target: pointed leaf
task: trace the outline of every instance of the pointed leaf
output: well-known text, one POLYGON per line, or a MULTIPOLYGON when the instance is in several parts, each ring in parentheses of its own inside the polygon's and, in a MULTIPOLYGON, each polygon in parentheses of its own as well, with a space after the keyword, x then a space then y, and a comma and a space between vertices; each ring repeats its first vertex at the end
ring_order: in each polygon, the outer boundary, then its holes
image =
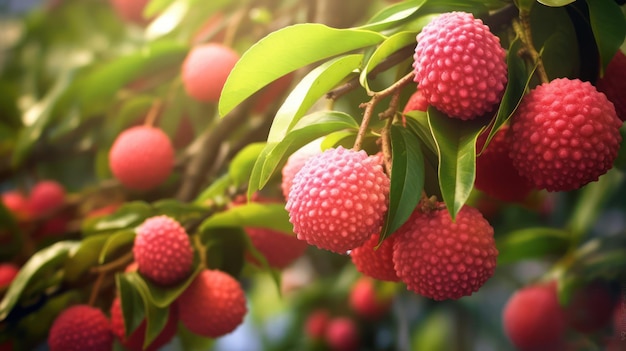
POLYGON ((185 290, 193 281, 195 278, 205 267, 199 263, 199 258, 194 256, 194 264, 195 270, 183 281, 172 286, 165 287, 156 285, 149 281, 144 279, 141 275, 137 275, 137 279, 141 279, 148 288, 148 300, 157 307, 162 308, 170 306, 185 290))
POLYGON ((249 182, 254 166, 256 160, 265 148, 266 143, 262 142, 254 143, 248 145, 240 151, 235 156, 232 160, 229 166, 229 174, 234 186, 237 187, 249 182))
POLYGON ((626 17, 623 13, 620 7, 615 1, 609 0, 587 0, 591 25, 598 48, 602 65, 602 73, 617 51, 624 42, 626 35, 626 17))
POLYGON ((128 229, 117 231, 112 234, 108 235, 107 239, 103 246, 98 259, 98 264, 104 264, 107 260, 108 256, 112 253, 116 253, 119 248, 129 245, 133 243, 136 235, 133 227, 132 229, 128 229))
POLYGON ((147 218, 154 215, 155 213, 152 207, 147 203, 140 201, 124 203, 115 213, 106 216, 85 220, 82 225, 82 231, 84 235, 89 235, 109 231, 114 231, 124 229, 133 228, 141 223, 147 218))
POLYGON ((234 207, 222 212, 217 213, 210 217, 201 224, 200 230, 204 231, 210 228, 223 227, 255 227, 266 228, 276 230, 284 233, 293 235, 293 227, 289 220, 289 215, 283 203, 258 203, 251 202, 234 207))
POLYGON ((76 280, 85 272, 92 267, 97 265, 100 253, 105 243, 108 238, 108 234, 101 234, 87 237, 80 241, 80 245, 78 247, 70 256, 66 261, 64 266, 65 272, 65 279, 71 282, 76 280))
POLYGON ((118 273, 115 275, 116 285, 118 289, 120 298, 120 303, 124 320, 125 334, 127 337, 134 332, 145 319, 145 315, 143 299, 141 295, 129 278, 130 273, 118 273))
POLYGON ((397 33, 387 39, 380 45, 376 49, 369 59, 365 67, 361 72, 359 79, 361 85, 365 87, 368 92, 370 92, 368 81, 368 75, 375 67, 392 54, 405 47, 409 46, 414 46, 417 44, 416 39, 416 32, 403 32, 397 33))
POLYGON ((358 28, 377 31, 381 31, 396 26, 409 19, 415 14, 426 1, 427 0, 421 0, 419 1, 405 2, 405 1, 385 7, 385 8, 376 14, 364 25, 358 28))

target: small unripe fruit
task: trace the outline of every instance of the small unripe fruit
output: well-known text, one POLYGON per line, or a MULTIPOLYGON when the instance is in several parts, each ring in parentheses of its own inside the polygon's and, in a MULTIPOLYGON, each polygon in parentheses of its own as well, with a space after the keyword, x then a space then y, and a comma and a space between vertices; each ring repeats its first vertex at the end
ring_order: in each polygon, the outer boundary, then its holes
POLYGON ((245 294, 238 281, 228 274, 220 271, 207 269, 202 271, 179 297, 179 319, 191 332, 205 337, 216 338, 227 334, 233 331, 242 323, 247 310, 245 294))
POLYGON ((610 101, 614 104, 617 115, 622 121, 626 121, 626 96, 623 95, 626 90, 626 55, 619 49, 606 68, 603 77, 596 82, 596 86, 599 91, 604 93, 608 99, 610 101))
POLYGON ((358 279, 350 292, 349 299, 350 307, 360 316, 369 320, 375 320, 380 318, 389 311, 392 301, 391 296, 381 296, 377 293, 374 279, 366 277, 358 279))
POLYGON ((619 130, 623 122, 617 117, 613 104, 607 100, 606 96, 598 91, 589 83, 574 79, 561 78, 540 85, 524 96, 512 119, 509 135, 511 149, 510 154, 514 165, 522 176, 526 177, 536 188, 551 191, 568 191, 577 189, 590 182, 595 181, 612 167, 622 140, 619 130))
POLYGON ((385 239, 377 249, 379 238, 379 234, 374 234, 361 246, 351 251, 350 255, 351 259, 357 270, 367 276, 380 280, 396 282, 400 280, 395 270, 393 260, 393 248, 395 240, 395 236, 393 235, 385 239))
POLYGON ((176 221, 169 217, 163 215, 146 219, 137 229, 133 248, 133 252, 139 273, 157 284, 165 286, 173 285, 185 279, 191 272, 193 260, 193 251, 189 237, 183 227, 176 221))
POLYGON ((377 157, 370 157, 363 151, 348 150, 340 146, 335 149, 329 149, 310 158, 296 175, 290 190, 286 207, 298 238, 323 249, 343 254, 350 250, 363 245, 373 233, 379 232, 387 209, 389 186, 389 178, 384 172, 377 157))
POLYGON ((199 101, 206 102, 218 102, 224 85, 231 71, 239 59, 239 55, 230 48, 220 44, 214 43, 209 43, 195 47, 191 50, 182 65, 182 78, 185 89, 188 95, 199 101))
POLYGON ((95 351, 108 351, 112 350, 113 344, 113 335, 109 321, 102 311, 96 308, 86 305, 76 305, 66 309, 57 316, 52 325, 48 337, 48 344, 50 351, 82 351, 86 350, 95 351))
POLYGON ((326 331, 326 341, 327 343, 333 351, 355 351, 359 349, 360 342, 358 329, 354 321, 346 317, 338 317, 331 320, 328 324, 326 331))
POLYGON ((42 216, 61 207, 65 200, 66 195, 64 187, 56 181, 47 180, 38 182, 31 190, 28 202, 29 211, 35 216, 42 216))
POLYGON ((424 92, 429 104, 452 117, 466 120, 475 118, 493 110, 503 94, 507 79, 506 54, 498 39, 480 19, 475 19, 472 14, 461 12, 449 12, 440 15, 427 24, 417 36, 417 44, 414 57, 415 80, 418 84, 418 89, 424 92))
POLYGON ((310 338, 314 340, 321 340, 324 338, 328 324, 330 320, 330 315, 328 311, 323 309, 319 309, 312 312, 307 318, 304 326, 306 335, 310 338))
POLYGON ((12 263, 0 263, 0 291, 7 288, 12 282, 19 272, 19 267, 12 263))
POLYGON ((152 189, 163 183, 171 173, 174 165, 174 150, 171 141, 163 131, 157 128, 146 126, 136 126, 123 131, 114 142, 109 153, 109 164, 114 176, 126 187, 130 189, 143 191, 152 189))

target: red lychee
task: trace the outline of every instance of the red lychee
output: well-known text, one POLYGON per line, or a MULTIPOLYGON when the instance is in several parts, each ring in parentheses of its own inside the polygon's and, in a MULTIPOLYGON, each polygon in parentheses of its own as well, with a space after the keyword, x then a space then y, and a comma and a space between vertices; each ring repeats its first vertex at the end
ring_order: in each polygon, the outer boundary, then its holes
POLYGON ((562 343, 566 329, 566 323, 561 306, 558 301, 555 282, 524 287, 513 294, 505 305, 502 316, 504 331, 514 345, 521 350, 557 350, 554 346, 562 343))
POLYGON ((189 237, 183 227, 176 220, 164 215, 147 218, 136 230, 136 235, 133 248, 134 257, 137 264, 139 273, 157 284, 166 286, 178 283, 185 279, 191 272, 193 260, 193 251, 189 237))
POLYGON ((147 326, 145 318, 135 330, 126 337, 125 332, 125 326, 123 314, 121 306, 121 300, 117 296, 113 301, 110 312, 112 330, 114 334, 123 346, 130 351, 156 351, 173 339, 177 331, 178 313, 178 308, 176 303, 171 304, 167 322, 158 336, 144 350, 143 345, 145 338, 146 326, 147 326))
POLYGON ((428 101, 422 90, 416 90, 410 97, 405 106, 403 110, 403 115, 411 111, 421 111, 425 112, 428 108, 428 101))
POLYGON ((626 121, 626 98, 623 93, 626 91, 626 55, 619 49, 606 68, 603 77, 596 82, 596 86, 599 91, 605 94, 609 101, 613 103, 615 107, 617 115, 622 121, 626 121))
POLYGON ((59 314, 54 321, 49 332, 48 339, 48 344, 50 351, 82 351, 86 350, 95 351, 108 351, 112 350, 113 344, 113 335, 109 321, 102 311, 96 308, 86 305, 76 305, 68 308, 59 314))
POLYGON ((429 104, 452 117, 466 120, 475 118, 493 110, 501 98, 507 81, 506 53, 500 45, 500 41, 480 19, 475 19, 472 14, 461 12, 450 12, 439 15, 426 25, 418 35, 414 58, 415 80, 418 84, 418 89, 424 92, 429 104))
POLYGON ((281 183, 281 188, 284 198, 287 199, 296 174, 297 174, 309 158, 322 152, 320 148, 315 146, 314 144, 310 144, 295 151, 287 160, 281 171, 282 176, 281 183))
POLYGON ((137 190, 150 190, 164 182, 171 173, 174 165, 174 150, 171 141, 163 131, 157 128, 146 126, 136 126, 123 131, 114 142, 109 153, 109 164, 114 176, 127 188, 137 190))
POLYGON ((609 324, 614 310, 615 300, 608 284, 599 281, 595 281, 582 287, 575 291, 568 305, 563 308, 568 325, 574 329, 583 333, 589 333, 600 329, 609 324))
POLYGON ((329 321, 325 335, 327 343, 333 351, 355 351, 359 349, 360 342, 359 337, 359 332, 357 326, 353 320, 347 317, 337 317, 329 321))
POLYGON ((145 7, 149 2, 151 0, 111 0, 111 4, 116 13, 124 20, 128 22, 132 22, 141 25, 143 25, 150 21, 144 17, 143 12, 145 7))
POLYGON ((31 190, 28 200, 29 211, 35 216, 42 216, 61 207, 65 201, 66 193, 64 187, 56 181, 50 180, 37 182, 31 190))
POLYGON ((306 318, 304 327, 306 335, 310 338, 314 340, 320 340, 324 338, 328 324, 331 318, 329 312, 324 309, 316 309, 306 318))
POLYGON ((493 228, 474 207, 463 206, 453 222, 443 203, 439 203, 437 207, 444 208, 424 213, 419 205, 406 223, 393 234, 395 238, 393 259, 396 272, 408 289, 434 300, 457 299, 464 296, 468 296, 477 291, 494 274, 498 252, 495 245, 493 228))
POLYGON ((18 220, 24 220, 28 218, 29 214, 29 209, 28 200, 26 196, 19 191, 15 190, 13 190, 2 193, 1 200, 3 204, 13 215, 18 220))
POLYGON ((0 290, 7 288, 12 282, 19 272, 20 268, 16 265, 12 263, 0 263, 0 290))
POLYGON ((551 191, 568 191, 577 189, 590 182, 595 181, 612 167, 622 139, 619 130, 622 122, 616 115, 613 105, 604 94, 600 93, 590 83, 562 78, 540 85, 524 96, 519 107, 512 118, 512 122, 508 136, 511 148, 510 153, 513 163, 521 175, 527 178, 536 188, 551 191))
POLYGON ((395 270, 393 260, 393 248, 395 240, 395 235, 390 236, 383 241, 381 245, 377 248, 380 234, 373 234, 363 245, 352 250, 350 254, 351 259, 357 270, 367 276, 380 280, 396 282, 400 280, 395 270))
POLYGON ((193 48, 185 59, 182 66, 182 78, 185 89, 188 95, 199 101, 206 102, 218 102, 224 85, 229 74, 239 59, 239 55, 232 49, 221 44, 213 43, 209 43, 193 48))
POLYGON ((379 232, 386 213, 389 189, 389 178, 384 172, 378 158, 369 156, 363 151, 348 150, 340 146, 325 151, 310 158, 294 178, 286 206, 298 238, 323 249, 343 254, 350 250, 363 245, 373 233, 379 232))
POLYGON ((503 201, 512 202, 522 202, 529 195, 533 188, 531 184, 524 177, 520 176, 509 155, 510 147, 506 135, 509 128, 508 125, 503 125, 495 134, 486 148, 483 150, 489 131, 482 132, 477 140, 476 147, 477 152, 482 152, 476 159, 476 170, 475 187, 484 192, 490 196, 503 201))
POLYGON ((245 294, 238 281, 228 274, 218 270, 210 270, 206 269, 201 272, 180 296, 177 301, 179 302, 179 319, 191 332, 205 337, 216 338, 227 334, 233 331, 242 323, 247 311, 245 294))
MULTIPOLYGON (((304 254, 308 246, 306 242, 298 239, 294 236, 277 231, 265 228, 258 228, 246 227, 245 230, 252 242, 254 246, 266 259, 271 267, 282 269, 289 265, 304 254)), ((255 262, 254 258, 248 257, 253 262, 255 262)))
POLYGON ((376 290, 375 282, 373 279, 366 277, 361 277, 355 284, 350 291, 349 300, 350 307, 360 316, 369 320, 375 320, 380 318, 390 310, 391 303, 392 301, 391 296, 381 296, 376 290))

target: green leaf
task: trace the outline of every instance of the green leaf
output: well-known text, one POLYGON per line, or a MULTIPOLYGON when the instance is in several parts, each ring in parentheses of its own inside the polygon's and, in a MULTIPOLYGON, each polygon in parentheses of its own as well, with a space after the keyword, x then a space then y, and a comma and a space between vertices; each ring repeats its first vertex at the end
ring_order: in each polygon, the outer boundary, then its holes
POLYGON ((66 261, 64 266, 65 272, 65 279, 70 282, 77 280, 80 276, 90 268, 96 265, 102 249, 109 236, 106 234, 100 234, 87 237, 81 241, 77 249, 73 251, 73 252, 66 261))
POLYGON ((358 28, 368 30, 381 31, 398 25, 410 19, 420 8, 427 0, 421 0, 419 1, 404 1, 386 7, 376 14, 364 25, 358 28))
POLYGON ((235 277, 239 275, 244 265, 248 238, 242 228, 232 227, 220 227, 206 226, 201 229, 200 237, 206 248, 206 264, 209 269, 218 269, 228 273, 235 277))
POLYGON ((231 72, 223 90, 219 103, 219 111, 221 116, 226 115, 236 106, 266 85, 290 72, 302 67, 333 56, 347 53, 362 48, 378 44, 384 40, 384 36, 375 32, 356 29, 336 29, 321 24, 311 23, 305 23, 285 27, 266 36, 247 50, 231 72))
POLYGON ((193 281, 196 277, 204 268, 203 264, 199 264, 199 258, 194 256, 194 264, 195 270, 183 281, 172 286, 164 287, 156 285, 149 281, 144 279, 141 275, 137 275, 136 279, 141 279, 148 289, 148 293, 147 297, 151 303, 160 308, 164 308, 170 306, 185 290, 193 281))
POLYGON ((451 118, 432 107, 428 108, 428 120, 432 135, 436 143, 439 157, 439 168, 438 173, 442 197, 453 220, 467 200, 473 188, 475 177, 476 139, 484 127, 479 121, 467 121, 451 118))
POLYGON ((222 212, 217 213, 205 220, 200 226, 200 230, 204 231, 210 228, 231 227, 256 227, 272 229, 285 233, 293 235, 293 227, 289 220, 289 215, 282 203, 258 203, 250 202, 245 204, 236 206, 222 212))
POLYGON ((150 0, 144 8, 143 13, 143 14, 145 18, 149 18, 163 11, 172 3, 171 0, 150 0))
POLYGON ((82 232, 86 235, 96 234, 101 232, 114 231, 131 228, 133 228, 140 224, 147 218, 155 215, 155 212, 149 204, 141 201, 134 201, 125 203, 117 209, 115 213, 106 216, 85 220, 82 225, 82 232))
POLYGON ((190 331, 185 327, 183 323, 179 323, 178 326, 177 336, 180 341, 183 350, 190 351, 201 351, 212 350, 212 347, 216 339, 203 337, 196 334, 190 331))
POLYGON ((392 153, 393 155, 392 162, 391 183, 389 197, 389 207, 383 228, 378 242, 382 242, 388 236, 397 230, 408 219, 420 200, 424 184, 424 160, 418 138, 407 129, 396 125, 392 125, 391 132, 392 153))
POLYGON ((387 57, 399 50, 410 45, 415 46, 416 44, 416 32, 401 32, 391 36, 380 45, 377 48, 369 59, 360 75, 359 80, 362 86, 369 92, 371 91, 368 82, 368 74, 387 57))
POLYGON ((570 4, 577 0, 536 0, 540 3, 547 6, 554 7, 561 7, 570 4))
POLYGON ((153 207, 156 213, 160 215, 165 215, 170 217, 181 223, 189 221, 201 219, 208 214, 208 208, 195 204, 185 203, 175 199, 162 199, 152 204, 153 207))
POLYGON ((353 130, 344 130, 336 132, 330 133, 324 138, 321 144, 321 149, 324 150, 331 148, 336 147, 340 145, 348 149, 353 145, 356 139, 357 131, 353 130))
POLYGON ((142 296, 129 277, 131 273, 117 273, 115 276, 117 288, 119 292, 121 309, 124 320, 125 331, 125 335, 128 336, 134 332, 145 319, 144 305, 142 296))
POLYGON ((626 18, 622 12, 620 7, 614 0, 587 0, 589 11, 591 25, 598 48, 602 65, 601 73, 603 74, 604 70, 624 41, 626 36, 626 18))
POLYGON ((253 143, 248 145, 240 151, 235 156, 232 160, 229 166, 229 174, 234 186, 237 187, 249 182, 255 162, 265 147, 266 143, 264 142, 259 142, 257 143, 253 143))
POLYGON ((359 68, 362 63, 363 55, 357 54, 340 57, 329 61, 321 65, 313 70, 302 79, 292 91, 278 111, 275 116, 267 139, 268 143, 280 142, 284 138, 287 133, 317 101, 340 82, 353 71, 359 68))
POLYGON ((427 146, 430 151, 436 154, 437 152, 437 147, 434 139, 432 135, 428 121, 428 117, 427 112, 423 111, 411 111, 405 114, 406 118, 406 124, 409 129, 419 138, 423 145, 427 146))
POLYGON ((498 260, 498 265, 514 263, 521 260, 542 258, 548 255, 562 255, 568 250, 571 234, 565 230, 552 228, 540 227, 535 228, 526 228, 515 231, 501 237, 497 237, 496 244, 499 251, 498 260))
POLYGON ((229 174, 224 174, 224 175, 215 180, 206 188, 199 195, 193 203, 200 205, 206 204, 210 200, 215 203, 222 204, 226 203, 227 200, 225 196, 227 190, 234 184, 229 174))
POLYGON ((28 261, 24 264, 6 292, 0 304, 0 321, 5 319, 20 298, 22 294, 31 282, 35 281, 42 273, 52 269, 64 263, 70 253, 78 247, 79 243, 72 241, 61 241, 40 250, 30 257, 28 261))
POLYGON ((109 235, 100 252, 98 259, 98 264, 104 264, 107 260, 108 256, 113 253, 116 253, 119 248, 129 245, 133 243, 136 235, 134 229, 125 229, 113 233, 109 235))

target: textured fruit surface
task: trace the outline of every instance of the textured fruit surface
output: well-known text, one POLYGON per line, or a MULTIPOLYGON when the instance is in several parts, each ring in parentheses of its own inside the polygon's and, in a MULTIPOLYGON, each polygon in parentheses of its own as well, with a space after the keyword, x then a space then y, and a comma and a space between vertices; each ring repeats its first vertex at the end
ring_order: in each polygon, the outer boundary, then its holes
POLYGON ((619 129, 622 123, 616 115, 615 110, 604 94, 598 92, 590 83, 562 78, 540 85, 524 96, 519 107, 512 118, 512 122, 508 136, 511 148, 510 155, 520 174, 530 180, 536 188, 551 191, 568 191, 577 189, 588 183, 596 180, 611 168, 617 155, 621 140, 619 129))
POLYGON ((50 351, 82 351, 86 350, 95 351, 108 351, 112 350, 113 344, 113 335, 109 321, 102 311, 96 308, 86 305, 76 305, 68 308, 59 314, 52 324, 48 337, 48 344, 50 351))
POLYGON ((193 48, 185 59, 182 66, 182 78, 185 89, 188 95, 197 100, 205 102, 218 102, 222 89, 230 72, 239 58, 238 54, 230 48, 220 44, 214 43, 209 43, 193 48))
POLYGON ((0 263, 0 290, 8 287, 19 272, 19 268, 17 265, 10 263, 0 263))
POLYGON ((510 147, 506 135, 509 127, 505 125, 499 129, 491 140, 487 147, 483 150, 484 145, 488 136, 488 132, 483 132, 479 137, 476 144, 477 152, 483 151, 476 159, 476 172, 475 187, 489 195, 499 200, 511 202, 520 202, 527 198, 533 187, 526 178, 520 176, 509 155, 510 147))
POLYGON ((381 280, 396 282, 400 280, 395 271, 393 260, 393 247, 395 240, 395 236, 391 236, 385 239, 381 245, 377 248, 379 238, 379 234, 374 234, 361 246, 351 251, 350 256, 353 263, 358 271, 370 277, 381 280))
POLYGON ((310 144, 295 151, 288 159, 281 171, 282 176, 281 183, 281 188, 284 198, 287 199, 296 174, 300 171, 308 159, 315 155, 319 154, 322 152, 320 148, 315 145, 310 144))
POLYGON ((62 206, 65 200, 66 193, 64 187, 56 181, 48 180, 38 182, 31 190, 28 200, 29 211, 36 216, 40 216, 55 210, 62 206))
POLYGON ((173 285, 185 279, 191 271, 193 260, 193 251, 189 237, 182 226, 172 218, 163 215, 146 219, 137 229, 133 248, 133 252, 139 273, 154 282, 161 285, 173 285))
POLYGON ((608 285, 599 281, 595 281, 576 290, 572 296, 568 305, 564 308, 565 316, 569 326, 578 331, 585 333, 589 333, 600 329, 609 324, 614 310, 615 300, 608 285))
POLYGON ((415 210, 409 219, 395 234, 393 261, 396 272, 408 289, 434 300, 457 299, 477 291, 494 274, 498 252, 495 245, 493 228, 474 207, 464 206, 457 215, 454 223, 443 203, 439 203, 441 210, 436 210, 426 213, 421 212, 420 207, 415 210))
POLYGON ((380 230, 387 207, 387 201, 389 190, 389 179, 376 157, 370 157, 363 151, 348 150, 340 146, 323 152, 310 158, 296 175, 290 190, 286 207, 298 238, 323 249, 343 254, 350 250, 363 245, 370 236, 380 230))
POLYGON ((360 343, 358 329, 354 321, 346 317, 336 317, 329 322, 326 331, 326 341, 332 351, 358 351, 360 343))
POLYGON ((493 110, 503 94, 507 79, 507 69, 505 61, 505 52, 498 39, 480 19, 475 19, 472 14, 461 12, 450 12, 436 16, 417 36, 417 44, 414 57, 415 80, 418 84, 418 88, 424 92, 429 104, 452 117, 466 120, 475 118, 493 110))
POLYGON ((624 93, 626 90, 626 55, 621 51, 619 49, 606 68, 604 76, 597 81, 596 84, 598 91, 603 92, 614 105, 616 110, 617 115, 622 121, 626 121, 626 97, 624 93))
POLYGON ((120 298, 116 297, 112 303, 110 313, 112 330, 114 334, 120 341, 123 346, 130 351, 156 351, 173 339, 177 331, 178 309, 176 302, 171 305, 167 322, 158 336, 144 350, 143 345, 145 339, 146 323, 145 318, 135 330, 126 337, 125 332, 125 326, 120 298))
POLYGON ((406 104, 403 110, 403 115, 411 111, 421 111, 425 112, 428 108, 428 101, 422 90, 418 90, 412 94, 406 104))
POLYGON ((120 17, 126 21, 135 23, 140 24, 144 24, 149 21, 143 17, 143 13, 144 7, 148 4, 149 0, 111 0, 111 3, 115 11, 120 17))
POLYGON ((331 318, 329 312, 323 309, 319 309, 312 312, 307 318, 305 322, 305 332, 308 337, 315 340, 320 340, 324 338, 327 327, 329 322, 331 318))
MULTIPOLYGON (((308 246, 307 242, 297 239, 295 236, 265 228, 257 228, 247 227, 245 230, 252 242, 254 246, 266 259, 271 267, 282 269, 289 265, 304 254, 308 246)), ((254 260, 251 256, 250 258, 254 263, 254 260)))
POLYGON ((502 316, 504 331, 514 345, 521 350, 547 350, 561 343, 566 329, 566 324, 562 309, 558 302, 556 284, 551 283, 524 287, 513 294, 505 305, 502 316))
POLYGON ((391 300, 390 296, 381 296, 377 293, 374 279, 364 277, 357 280, 357 281, 350 291, 349 300, 350 307, 360 316, 366 319, 375 320, 381 317, 390 310, 392 300, 391 300))
POLYGON ((245 294, 238 281, 226 273, 216 270, 203 270, 179 297, 179 320, 192 332, 205 337, 216 338, 227 334, 235 330, 242 323, 247 311, 245 294))
POLYGON ((114 176, 127 188, 137 190, 149 190, 163 183, 171 173, 174 165, 174 150, 171 141, 163 131, 157 128, 146 126, 136 126, 123 131, 116 139, 110 150, 109 157, 109 164, 114 176))

